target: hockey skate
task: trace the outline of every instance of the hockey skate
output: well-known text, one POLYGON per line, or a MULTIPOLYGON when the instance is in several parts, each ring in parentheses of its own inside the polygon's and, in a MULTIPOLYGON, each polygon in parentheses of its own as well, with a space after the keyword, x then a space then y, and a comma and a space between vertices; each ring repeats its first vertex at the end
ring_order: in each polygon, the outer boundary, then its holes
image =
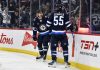
POLYGON ((70 67, 70 63, 68 62, 65 63, 65 68, 66 68, 70 67))
POLYGON ((36 60, 39 60, 43 59, 43 56, 40 56, 36 57, 36 60))
POLYGON ((56 61, 53 60, 52 62, 48 63, 48 67, 51 67, 56 68, 56 61))
POLYGON ((46 55, 44 55, 43 58, 43 62, 47 61, 46 60, 46 55))

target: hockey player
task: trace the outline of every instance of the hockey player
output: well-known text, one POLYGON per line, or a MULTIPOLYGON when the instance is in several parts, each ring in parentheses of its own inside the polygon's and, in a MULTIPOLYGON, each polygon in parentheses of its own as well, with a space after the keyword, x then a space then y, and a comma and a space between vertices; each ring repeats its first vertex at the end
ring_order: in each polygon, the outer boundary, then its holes
POLYGON ((38 10, 36 14, 36 17, 34 18, 33 31, 33 40, 37 41, 35 40, 37 40, 38 46, 37 45, 39 52, 40 56, 36 57, 36 59, 41 59, 41 57, 44 61, 46 58, 46 57, 48 49, 48 43, 50 38, 48 29, 47 29, 46 25, 47 19, 43 14, 41 10, 38 10), (37 36, 37 31, 38 33, 38 39, 37 36))
POLYGON ((73 27, 69 20, 69 15, 65 13, 62 9, 62 7, 61 3, 59 4, 56 5, 57 7, 55 11, 53 11, 55 12, 51 14, 47 22, 47 24, 46 24, 51 32, 50 35, 51 33, 51 50, 52 62, 48 63, 49 66, 54 66, 54 68, 56 63, 57 57, 56 58, 57 54, 57 53, 56 49, 58 45, 58 42, 62 43, 61 44, 61 46, 63 50, 64 61, 67 68, 70 64, 68 61, 68 41, 66 33, 66 30, 71 29, 69 30, 73 30, 73 27))

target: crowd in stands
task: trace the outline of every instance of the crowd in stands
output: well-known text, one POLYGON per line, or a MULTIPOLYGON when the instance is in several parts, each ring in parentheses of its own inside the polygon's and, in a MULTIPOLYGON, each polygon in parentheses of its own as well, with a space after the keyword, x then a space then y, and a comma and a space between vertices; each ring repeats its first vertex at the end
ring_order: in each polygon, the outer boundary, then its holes
MULTIPOLYGON (((31 28, 32 26, 32 21, 34 18, 37 10, 40 9, 41 9, 46 16, 50 16, 48 15, 52 12, 53 8, 53 0, 0 0, 0 28, 31 28)), ((79 11, 81 10, 81 22, 83 23, 80 25, 84 27, 88 20, 89 22, 90 18, 89 20, 90 16, 89 18, 90 14, 90 1, 88 0, 71 0, 71 5, 69 2, 70 0, 62 0, 64 4, 64 6, 66 9, 67 11, 70 7, 72 9, 69 11, 70 14, 70 16, 73 16, 76 21, 79 17, 79 13, 80 13, 79 11), (71 12, 74 12, 74 14, 72 13, 70 13, 71 12), (80 6, 82 7, 80 10, 80 6)), ((95 0, 93 0, 93 5, 94 8, 92 9, 93 13, 97 12, 97 14, 100 14, 99 10, 100 8, 100 4, 99 4, 100 2, 96 2, 96 3, 94 2, 95 0)), ((90 26, 85 26, 88 27, 90 26)), ((97 0, 98 1, 100 0, 97 0)))
POLYGON ((51 0, 41 0, 43 1, 40 0, 41 1, 39 5, 39 0, 4 0, 0 0, 0 28, 27 28, 32 27, 32 20, 35 16, 37 10, 41 8, 46 16, 51 10, 51 7, 50 6, 51 0), (39 6, 40 4, 40 8, 39 6))

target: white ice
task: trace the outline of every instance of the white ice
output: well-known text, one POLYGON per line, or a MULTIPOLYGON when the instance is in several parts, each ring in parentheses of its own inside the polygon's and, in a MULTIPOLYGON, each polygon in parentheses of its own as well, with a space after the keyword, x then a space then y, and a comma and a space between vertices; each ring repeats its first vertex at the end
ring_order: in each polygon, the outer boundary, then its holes
POLYGON ((37 61, 34 59, 36 58, 30 55, 18 53, 12 52, 0 51, 0 70, 80 70, 73 67, 67 68, 65 68, 63 64, 57 64, 57 67, 56 68, 48 67, 48 63, 49 61, 44 62, 42 61, 37 61))

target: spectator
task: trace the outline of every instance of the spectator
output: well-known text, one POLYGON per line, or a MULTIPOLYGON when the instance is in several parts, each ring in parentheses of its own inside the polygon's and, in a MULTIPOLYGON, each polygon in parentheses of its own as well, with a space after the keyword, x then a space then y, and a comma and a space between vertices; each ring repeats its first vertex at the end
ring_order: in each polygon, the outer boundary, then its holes
POLYGON ((13 23, 12 24, 13 28, 18 28, 19 24, 19 15, 18 11, 15 11, 11 18, 12 18, 13 22, 12 20, 13 23))
POLYGON ((0 2, 0 27, 2 24, 2 15, 1 12, 2 14, 1 4, 0 2))
POLYGON ((0 4, 0 14, 2 10, 1 7, 1 2, 0 4))
POLYGON ((27 11, 23 11, 21 15, 21 19, 20 26, 22 28, 27 28, 29 25, 29 23, 30 19, 29 21, 30 16, 29 18, 29 13, 27 11))
POLYGON ((4 0, 2 2, 1 0, 1 5, 3 6, 1 6, 4 11, 4 7, 8 6, 7 5, 7 1, 5 0, 4 0))
POLYGON ((14 1, 13 0, 9 0, 8 6, 9 10, 10 11, 14 11, 16 7, 15 5, 16 5, 14 1))
POLYGON ((2 26, 5 27, 11 27, 10 20, 11 22, 11 17, 8 13, 8 9, 6 7, 5 9, 2 13, 3 18, 3 22, 2 26))

